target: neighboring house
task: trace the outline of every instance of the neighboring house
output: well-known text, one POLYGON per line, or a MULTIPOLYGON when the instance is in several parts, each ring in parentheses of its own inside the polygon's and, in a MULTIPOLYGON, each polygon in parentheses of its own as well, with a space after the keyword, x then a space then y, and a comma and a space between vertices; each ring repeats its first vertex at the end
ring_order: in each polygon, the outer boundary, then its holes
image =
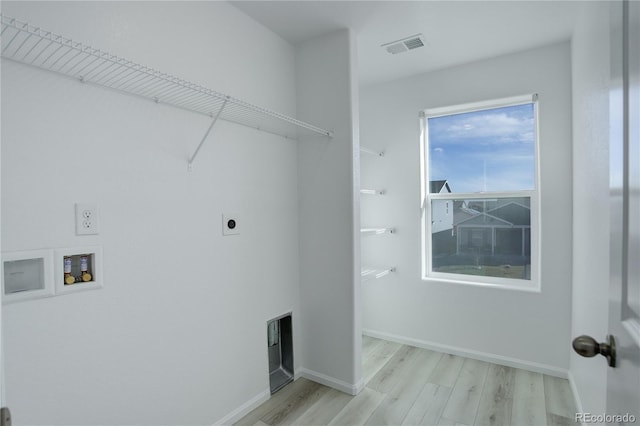
MULTIPOLYGON (((453 223, 456 224, 460 223, 467 219, 474 217, 481 212, 469 206, 469 203, 465 200, 454 200, 454 212, 453 223)), ((452 233, 455 237, 455 226, 452 233)))
MULTIPOLYGON (((444 231, 453 229, 454 205, 454 200, 435 200, 432 205, 432 232, 433 234, 444 231)), ((430 181, 430 194, 447 193, 452 193, 451 188, 446 180, 439 180, 435 181, 430 181)))
POLYGON ((498 205, 494 202, 486 202, 484 206, 475 206, 465 209, 464 214, 454 225, 454 231, 457 237, 456 248, 456 254, 472 252, 490 254, 502 254, 530 256, 531 220, 530 207, 512 201, 502 205, 498 205))

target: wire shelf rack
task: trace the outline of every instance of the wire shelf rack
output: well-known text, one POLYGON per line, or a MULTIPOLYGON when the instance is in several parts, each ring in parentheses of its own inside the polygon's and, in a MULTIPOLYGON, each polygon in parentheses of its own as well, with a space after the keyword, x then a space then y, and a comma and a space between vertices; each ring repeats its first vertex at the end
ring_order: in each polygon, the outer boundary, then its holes
MULTIPOLYGON (((211 117, 235 123, 296 140, 304 132, 319 134, 332 138, 333 132, 227 95, 145 66, 130 61, 8 16, 0 14, 1 30, 1 57, 14 61, 77 79, 83 82, 107 88, 211 117)), ((190 162, 195 158, 200 145, 190 162)))

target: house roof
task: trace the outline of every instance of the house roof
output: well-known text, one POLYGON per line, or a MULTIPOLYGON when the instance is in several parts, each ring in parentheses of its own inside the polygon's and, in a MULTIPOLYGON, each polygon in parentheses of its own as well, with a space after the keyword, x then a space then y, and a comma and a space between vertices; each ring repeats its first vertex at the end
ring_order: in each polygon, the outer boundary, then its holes
POLYGON ((529 226, 531 223, 531 217, 530 208, 522 204, 514 202, 505 204, 488 211, 491 215, 507 221, 515 225, 525 225, 529 226))
POLYGON ((444 187, 445 189, 446 187, 447 192, 451 193, 452 192, 447 181, 448 180, 436 180, 434 181, 430 181, 430 193, 432 194, 441 193, 444 187))
POLYGON ((531 220, 530 208, 522 204, 514 202, 510 202, 487 211, 488 212, 480 212, 470 217, 458 216, 462 220, 456 221, 455 226, 463 225, 465 226, 482 225, 497 226, 501 225, 514 226, 530 226, 531 220))
POLYGON ((455 225, 460 227, 460 225, 467 226, 481 225, 509 227, 513 226, 513 224, 501 218, 482 212, 476 215, 462 220, 455 225))

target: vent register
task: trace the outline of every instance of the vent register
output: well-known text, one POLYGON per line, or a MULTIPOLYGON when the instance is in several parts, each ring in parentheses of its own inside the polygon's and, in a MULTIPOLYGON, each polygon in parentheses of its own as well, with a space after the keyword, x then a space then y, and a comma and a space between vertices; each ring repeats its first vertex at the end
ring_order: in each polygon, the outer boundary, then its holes
POLYGON ((403 39, 384 44, 381 47, 385 48, 388 53, 395 54, 406 52, 412 50, 425 46, 424 38, 423 38, 422 34, 418 34, 403 39))

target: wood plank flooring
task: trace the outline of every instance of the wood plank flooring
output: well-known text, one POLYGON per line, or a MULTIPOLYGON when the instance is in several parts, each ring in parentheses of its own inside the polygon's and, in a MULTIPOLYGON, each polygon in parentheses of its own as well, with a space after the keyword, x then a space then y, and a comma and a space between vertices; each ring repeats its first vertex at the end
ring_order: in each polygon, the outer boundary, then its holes
POLYGON ((531 372, 386 341, 363 336, 363 371, 366 387, 358 396, 352 396, 302 378, 288 385, 235 424, 243 426, 316 425, 403 425, 464 426, 479 425, 502 426, 513 425, 517 426, 568 425, 574 424, 575 411, 572 394, 567 380, 531 372))

